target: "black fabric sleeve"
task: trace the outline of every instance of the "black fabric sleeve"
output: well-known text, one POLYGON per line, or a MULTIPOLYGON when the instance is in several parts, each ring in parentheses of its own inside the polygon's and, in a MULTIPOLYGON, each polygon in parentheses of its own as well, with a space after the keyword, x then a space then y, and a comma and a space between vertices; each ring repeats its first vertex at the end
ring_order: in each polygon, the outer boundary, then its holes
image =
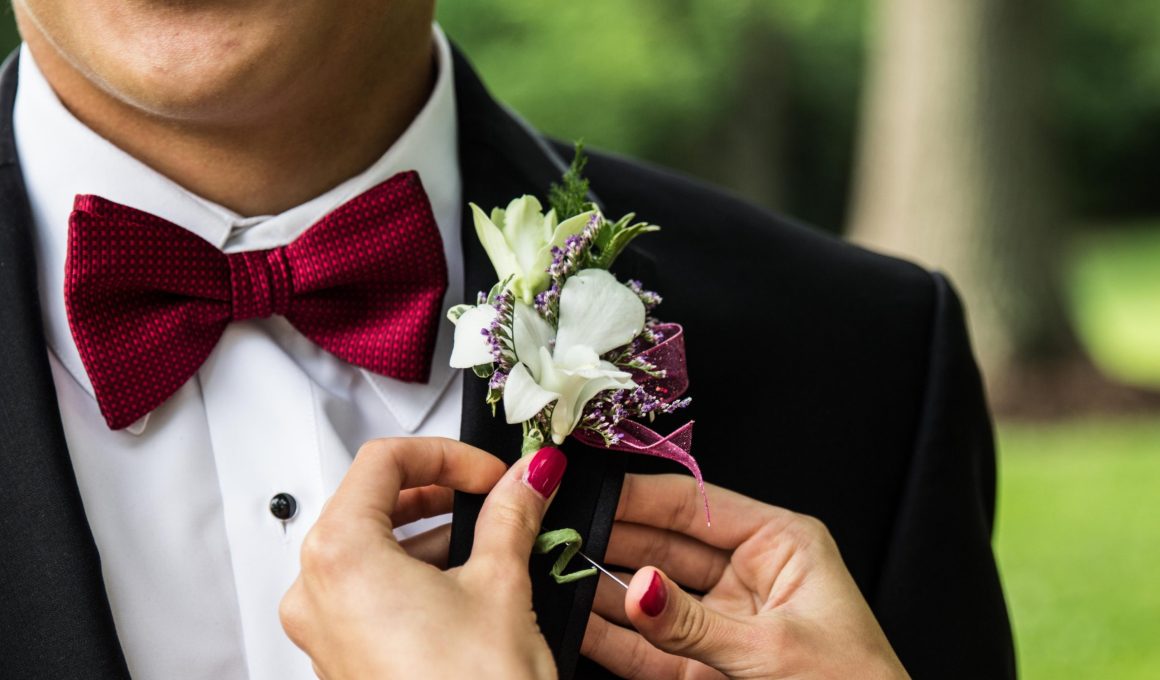
POLYGON ((925 396, 913 453, 880 577, 871 603, 888 638, 914 680, 1015 678, 1014 642, 991 544, 995 504, 996 465, 993 435, 981 381, 968 340, 962 305, 946 278, 933 274, 936 291, 925 396))

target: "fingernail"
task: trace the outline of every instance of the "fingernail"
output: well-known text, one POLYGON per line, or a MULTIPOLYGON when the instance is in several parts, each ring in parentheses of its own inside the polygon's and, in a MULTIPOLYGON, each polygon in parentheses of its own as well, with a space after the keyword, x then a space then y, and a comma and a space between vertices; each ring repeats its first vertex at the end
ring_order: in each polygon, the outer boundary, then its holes
POLYGON ((664 609, 667 602, 667 591, 663 580, 658 572, 654 571, 653 575, 648 587, 639 602, 640 609, 647 615, 654 618, 658 616, 664 609))
POLYGON ((566 456, 556 447, 546 447, 539 450, 534 456, 525 472, 524 481, 546 499, 551 496, 559 485, 567 465, 566 456))

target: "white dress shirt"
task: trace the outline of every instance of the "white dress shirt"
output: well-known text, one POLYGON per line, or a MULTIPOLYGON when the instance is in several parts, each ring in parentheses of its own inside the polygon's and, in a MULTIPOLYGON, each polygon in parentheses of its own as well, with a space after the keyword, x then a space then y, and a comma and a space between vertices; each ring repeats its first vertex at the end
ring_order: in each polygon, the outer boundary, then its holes
POLYGON ((429 383, 407 384, 354 367, 315 346, 280 317, 231 324, 201 370, 167 401, 125 431, 109 431, 101 415, 67 323, 63 294, 68 221, 75 194, 90 193, 158 215, 193 232, 228 253, 283 246, 341 203, 401 171, 417 169, 428 193, 446 252, 450 282, 443 309, 461 301, 463 278, 460 226, 462 211, 451 56, 446 36, 435 26, 438 77, 429 100, 401 138, 368 169, 318 197, 276 216, 243 217, 194 195, 111 144, 74 118, 55 96, 26 47, 21 50, 14 118, 15 134, 35 224, 41 302, 51 366, 68 446, 86 514, 102 559, 103 579, 129 669, 135 678, 166 680, 188 678, 289 680, 314 677, 309 659, 286 638, 277 619, 278 602, 297 574, 300 543, 364 441, 385 435, 459 435, 462 386, 450 366, 451 324, 441 324, 429 383), (297 516, 283 523, 268 510, 271 497, 287 492, 297 500, 297 516))

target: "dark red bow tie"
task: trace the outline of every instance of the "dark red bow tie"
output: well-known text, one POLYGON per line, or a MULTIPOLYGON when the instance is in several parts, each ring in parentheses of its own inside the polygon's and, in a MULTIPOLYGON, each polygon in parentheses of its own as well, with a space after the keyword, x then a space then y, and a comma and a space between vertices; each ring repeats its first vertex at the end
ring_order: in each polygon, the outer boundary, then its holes
POLYGON ((410 383, 428 380, 447 274, 442 243, 426 194, 415 171, 398 174, 334 210, 289 245, 268 250, 226 254, 194 234, 162 218, 91 195, 78 195, 70 219, 65 284, 66 309, 72 333, 102 413, 111 429, 123 429, 164 402, 198 371, 231 321, 281 315, 313 342, 349 363, 410 383))

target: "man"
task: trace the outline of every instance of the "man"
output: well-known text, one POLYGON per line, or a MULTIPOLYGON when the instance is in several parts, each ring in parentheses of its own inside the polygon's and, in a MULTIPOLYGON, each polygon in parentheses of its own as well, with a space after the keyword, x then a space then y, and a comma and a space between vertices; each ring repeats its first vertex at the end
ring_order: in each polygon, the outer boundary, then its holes
MULTIPOLYGON (((401 225, 438 245, 441 300, 420 315, 430 331, 440 311, 488 287, 494 274, 461 211, 468 201, 490 208, 523 194, 544 196, 567 162, 566 150, 543 139, 491 100, 464 60, 433 30, 431 1, 169 2, 161 0, 20 0, 13 5, 26 46, 2 70, 0 210, 0 388, 3 515, 0 519, 0 677, 310 678, 310 664, 279 629, 276 604, 296 573, 299 543, 364 439, 417 434, 453 436, 511 460, 518 450, 519 431, 489 416, 478 379, 449 371, 447 323, 425 341, 415 373, 369 370, 307 332, 284 313, 288 303, 246 298, 242 314, 235 281, 230 322, 196 359, 166 342, 146 348, 153 322, 87 295, 83 285, 106 253, 118 257, 162 231, 182 246, 137 254, 119 285, 133 287, 137 271, 165 269, 179 281, 195 270, 190 247, 234 276, 259 252, 254 277, 274 277, 272 262, 336 209, 393 206, 376 189, 413 169, 423 185, 398 190, 429 208, 401 225), (87 246, 93 206, 112 206, 111 240, 87 246), (119 337, 89 332, 124 314, 119 337), (188 368, 167 392, 156 389, 175 375, 168 363, 188 368), (108 395, 120 380, 122 402, 108 395)), ((942 277, 822 237, 694 183, 608 156, 595 155, 586 172, 607 215, 629 212, 665 228, 623 256, 616 273, 640 278, 665 295, 663 316, 686 327, 699 459, 708 481, 824 520, 895 650, 913 677, 1001 677, 1014 675, 1009 627, 989 544, 994 498, 994 461, 989 423, 956 296, 942 277)), ((624 470, 669 471, 669 467, 567 443, 569 474, 544 524, 579 529, 593 558, 604 553, 624 470)), ((557 587, 533 560, 537 615, 562 676, 599 677, 600 670, 578 656, 595 581, 557 587)), ((452 527, 451 559, 465 559, 479 498, 459 497, 452 527)), ((400 227, 367 222, 368 240, 400 227)))

